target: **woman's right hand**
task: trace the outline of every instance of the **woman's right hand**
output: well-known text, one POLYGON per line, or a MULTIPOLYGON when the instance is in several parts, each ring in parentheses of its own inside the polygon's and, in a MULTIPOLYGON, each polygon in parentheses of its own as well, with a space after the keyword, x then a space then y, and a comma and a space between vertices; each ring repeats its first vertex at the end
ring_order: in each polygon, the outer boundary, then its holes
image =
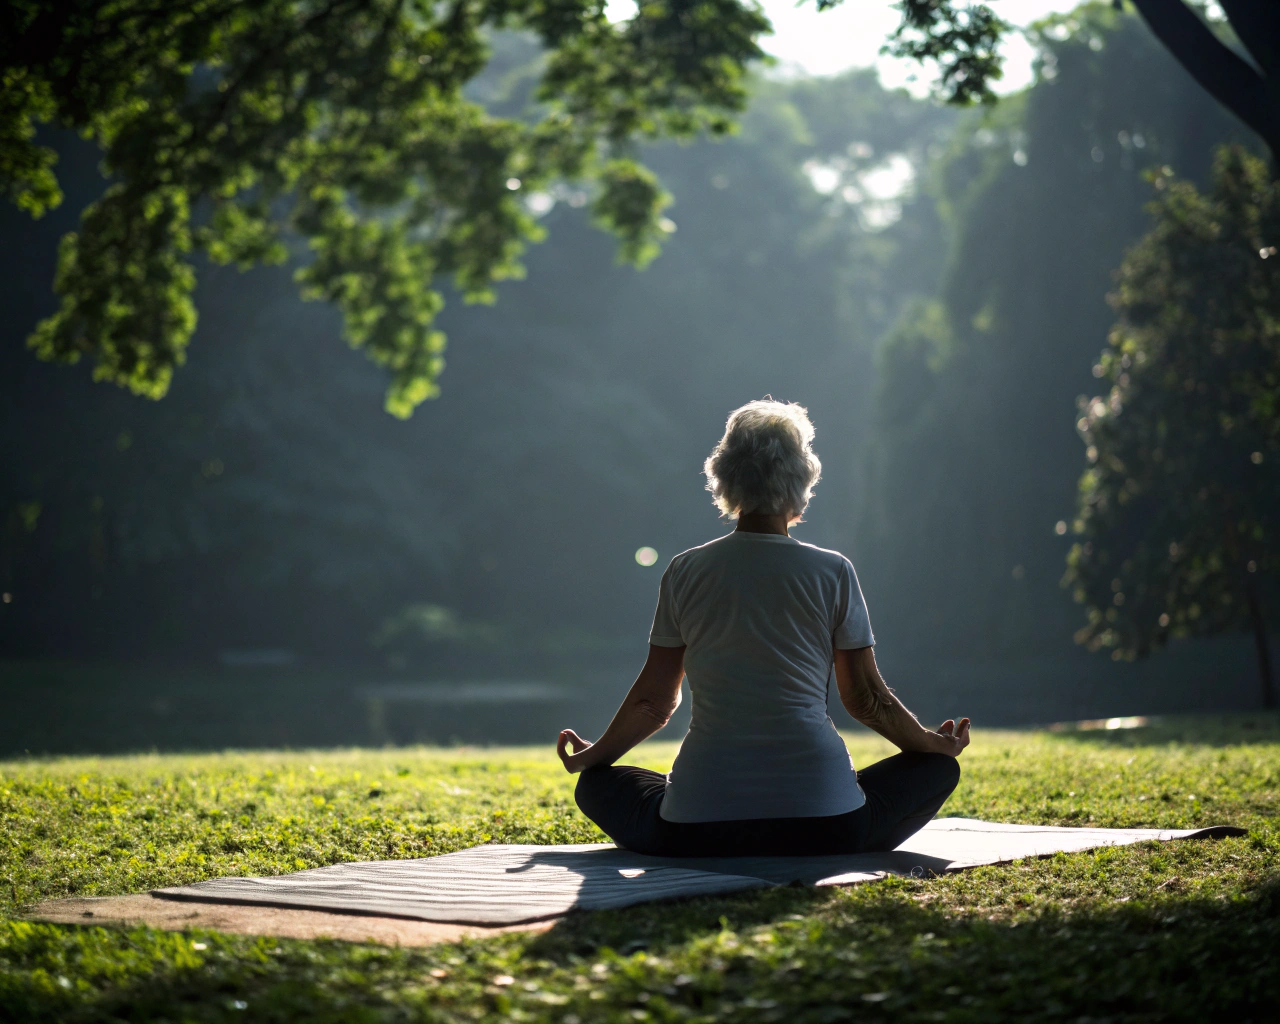
POLYGON ((583 740, 573 729, 565 729, 560 732, 557 747, 557 752, 567 771, 572 774, 580 772, 591 765, 585 755, 593 745, 590 741, 583 740))
POLYGON ((949 719, 941 725, 935 734, 939 740, 938 751, 957 758, 962 751, 969 743, 970 719, 962 718, 958 724, 953 719, 949 719))

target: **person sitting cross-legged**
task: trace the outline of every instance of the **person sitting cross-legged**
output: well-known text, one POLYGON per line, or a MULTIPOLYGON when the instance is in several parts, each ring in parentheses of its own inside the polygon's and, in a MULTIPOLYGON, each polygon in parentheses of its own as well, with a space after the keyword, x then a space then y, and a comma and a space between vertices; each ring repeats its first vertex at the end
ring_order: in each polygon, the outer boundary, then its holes
POLYGON ((805 511, 822 466, 811 448, 814 429, 802 406, 762 399, 732 412, 724 436, 705 463, 708 486, 724 516, 738 520, 734 532, 675 556, 662 577, 647 661, 603 736, 592 744, 568 728, 559 733, 558 752, 568 772, 579 773, 576 803, 617 845, 642 854, 665 856, 807 855, 893 850, 932 818, 959 782, 958 756, 969 742, 969 719, 948 720, 936 732, 925 729, 883 682, 876 665, 868 613, 854 568, 844 555, 797 541, 787 533, 805 511), (669 775, 615 762, 666 724, 677 706, 686 672, 693 700, 691 724, 669 775), (841 701, 852 716, 894 743, 902 751, 858 771, 827 712, 828 683, 833 668, 841 701))

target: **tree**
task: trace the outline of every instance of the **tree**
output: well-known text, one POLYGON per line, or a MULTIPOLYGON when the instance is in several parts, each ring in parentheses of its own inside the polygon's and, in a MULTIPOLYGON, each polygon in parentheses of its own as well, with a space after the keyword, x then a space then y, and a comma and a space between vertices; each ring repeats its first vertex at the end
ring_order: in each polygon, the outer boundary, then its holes
POLYGON ((1269 148, 1274 165, 1280 166, 1280 6, 1273 3, 1259 3, 1254 0, 1219 0, 1233 34, 1244 47, 1252 63, 1226 45, 1189 6, 1166 0, 1131 0, 1153 32, 1185 68, 1214 98, 1256 132, 1269 148))
POLYGON ((53 151, 35 139, 40 122, 72 128, 100 144, 111 185, 62 244, 56 285, 62 308, 41 324, 29 342, 41 359, 67 362, 92 357, 95 377, 154 398, 165 394, 195 327, 193 250, 241 268, 299 258, 303 296, 331 301, 343 310, 347 340, 392 373, 386 407, 401 417, 436 390, 445 338, 431 326, 444 299, 433 281, 449 276, 467 301, 490 301, 496 281, 520 275, 523 245, 542 236, 528 198, 560 178, 597 183, 592 209, 598 223, 619 235, 621 258, 642 266, 665 235, 661 211, 670 199, 632 152, 638 139, 726 132, 744 102, 743 65, 762 55, 755 40, 769 25, 753 4, 729 0, 645 0, 631 21, 611 25, 599 0, 201 0, 176 5, 152 0, 14 0, 0 14, 0 190, 36 217, 60 201, 53 151), (498 117, 464 95, 464 87, 487 63, 486 34, 498 28, 532 32, 546 49, 536 107, 498 117))
POLYGON ((1094 374, 1112 383, 1108 394, 1082 401, 1079 427, 1091 466, 1081 478, 1079 510, 1066 580, 1087 609, 1088 622, 1077 637, 1091 649, 1111 648, 1116 659, 1142 657, 1172 638, 1246 628, 1254 634, 1264 706, 1275 706, 1263 606, 1276 601, 1280 550, 1280 262, 1280 184, 1271 180, 1263 163, 1236 147, 1220 153, 1211 191, 1204 195, 1189 183, 1161 174, 1152 231, 1125 257, 1112 301, 1120 316, 1094 374))
POLYGON ((1080 624, 1080 610, 1059 585, 1069 541, 1054 534, 1058 520, 1070 520, 1084 453, 1074 429, 1076 397, 1096 387, 1091 368, 1115 318, 1105 299, 1124 254, 1148 230, 1151 189, 1142 174, 1168 165, 1195 182, 1208 182, 1213 146, 1224 141, 1252 142, 1244 130, 1189 77, 1137 18, 1098 4, 1045 23, 1039 37, 1044 67, 1035 86, 989 111, 972 111, 924 181, 954 238, 943 278, 878 346, 875 415, 854 551, 864 585, 874 591, 878 628, 892 647, 894 638, 939 659, 980 644, 984 657, 1060 662, 1074 653, 1069 637, 1080 624))
MULTIPOLYGON (((1007 164, 984 180, 976 201, 961 207, 973 232, 960 231, 958 255, 940 304, 925 305, 902 324, 883 352, 879 473, 885 507, 913 510, 882 527, 882 535, 931 538, 901 552, 895 564, 925 567, 918 591, 935 595, 911 611, 935 613, 925 632, 999 639, 1066 624, 1064 602, 1050 599, 1053 547, 1044 528, 1056 517, 1053 498, 1079 463, 1079 449, 1064 451, 1065 431, 1048 429, 1046 411, 1077 387, 1072 378, 1085 367, 1080 346, 1105 333, 1105 323, 1073 282, 1080 269, 1099 265, 1084 254, 1136 236, 1136 201, 1122 212, 1096 193, 1071 200, 1068 182, 1059 188, 1065 219, 1031 219, 1029 235, 1014 241, 1000 227, 1019 197, 1018 172, 1007 164), (1072 263, 1050 277, 1035 274, 1042 245, 1071 255, 1072 263), (943 580, 964 579, 964 602, 957 601, 943 580), (1005 251, 1029 264, 1024 272, 1001 265, 1005 251)), ((1074 121, 1094 140, 1055 153, 1059 166, 1091 147, 1097 173, 1123 171, 1131 194, 1142 184, 1134 170, 1171 165, 1195 182, 1213 144, 1231 138, 1231 129, 1187 105, 1196 101, 1171 75, 1161 87, 1150 63, 1134 64, 1098 92, 1078 92, 1080 58, 1104 69, 1119 48, 1127 60, 1141 61, 1142 48, 1120 43, 1138 21, 1123 16, 1120 5, 1090 4, 1040 27, 1041 81, 1028 96, 1030 145, 1020 147, 1034 169, 1046 153, 1044 125, 1074 121)), ((1167 1, 1135 4, 1149 31, 1206 92, 1260 135, 1277 155, 1275 52, 1279 12, 1274 5, 1225 4, 1229 23, 1207 23, 1192 5, 1167 1), (1230 32, 1249 50, 1242 57, 1230 32)), ((1089 603, 1098 616, 1080 638, 1097 649, 1107 621, 1122 617, 1143 574, 1136 567, 1131 578, 1106 571, 1089 603), (1125 606, 1114 605, 1113 582, 1124 584, 1125 606)), ((965 28, 959 4, 922 5, 919 34, 898 40, 897 52, 927 58, 926 44, 946 28, 965 28)), ((1263 581, 1235 593, 1266 668, 1263 581)), ((1233 288, 1226 267, 1203 260, 1186 272, 1208 274, 1202 289, 1221 297, 1233 288)), ((1178 546, 1184 558, 1215 558, 1214 548, 1190 552, 1199 537, 1190 536, 1178 546)), ((1110 635, 1121 658, 1151 649, 1110 635)), ((1245 305, 1259 297, 1242 277, 1236 302, 1245 305)), ((1259 372, 1249 385, 1263 395, 1276 381, 1259 372)), ((1142 531, 1143 517, 1134 510, 1127 529, 1142 531)), ((1207 480, 1217 467, 1205 460, 1197 466, 1207 480)), ((1126 460, 1129 471, 1142 478, 1141 460, 1126 460)), ((991 31, 986 42, 970 33, 978 50, 994 44, 991 31)), ((1199 633, 1232 627, 1205 623, 1199 633)), ((1268 358, 1255 352, 1255 369, 1268 358)), ((1000 135, 999 119, 988 126, 1000 135)))
MULTIPOLYGON (((1252 0, 1219 0, 1231 33, 1247 53, 1247 57, 1235 51, 1206 23, 1201 8, 1178 0, 1130 0, 1153 33, 1203 88, 1262 138, 1276 161, 1280 161, 1280 5, 1252 0)), ((1003 35, 1012 28, 984 4, 961 0, 900 0, 903 19, 885 51, 938 65, 940 90, 953 102, 995 101, 989 82, 1001 78, 1002 68, 997 49, 1003 35)), ((816 0, 820 10, 835 6, 843 0, 816 0)), ((1122 0, 1114 0, 1112 7, 1123 9, 1122 0)))

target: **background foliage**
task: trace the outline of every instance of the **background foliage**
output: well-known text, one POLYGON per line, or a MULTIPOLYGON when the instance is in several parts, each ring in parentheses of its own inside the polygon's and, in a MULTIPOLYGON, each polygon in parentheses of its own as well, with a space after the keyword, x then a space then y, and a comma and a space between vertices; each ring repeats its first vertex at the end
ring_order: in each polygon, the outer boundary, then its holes
MULTIPOLYGON (((56 311, 47 298, 55 240, 102 188, 94 150, 72 136, 49 134, 68 201, 37 223, 11 209, 0 212, 7 247, 0 291, 10 315, 0 356, 0 436, 10 454, 0 480, 0 641, 5 653, 207 660, 242 649, 288 649, 308 663, 360 660, 434 678, 559 673, 569 661, 618 668, 641 651, 658 571, 635 565, 633 551, 652 544, 664 560, 718 529, 696 474, 730 407, 767 392, 811 407, 827 473, 800 537, 849 552, 858 566, 888 668, 952 701, 985 692, 1017 720, 1039 719, 1049 690, 1081 692, 1085 673, 1106 693, 1138 692, 1135 672, 1119 679, 1072 647, 1083 613, 1061 585, 1085 447, 1072 427, 1115 314, 1105 304, 1115 268, 1149 227, 1150 170, 1207 188, 1213 150, 1223 142, 1257 143, 1212 101, 1133 16, 1096 4, 1042 26, 1037 84, 991 111, 966 113, 881 90, 867 73, 826 80, 754 80, 740 135, 715 143, 645 145, 637 154, 677 198, 660 211, 666 250, 642 275, 616 265, 614 246, 592 229, 594 185, 550 182, 521 206, 548 241, 530 252, 526 279, 506 281, 495 307, 450 303, 433 322, 452 336, 447 390, 403 424, 376 409, 387 378, 332 344, 344 322, 327 304, 301 304, 286 271, 265 266, 244 273, 194 255, 201 338, 167 402, 144 404, 33 362, 20 346, 28 328, 56 311), (422 620, 415 608, 450 617, 449 635, 387 629, 422 620)), ((487 38, 494 59, 462 97, 497 118, 521 120, 545 65, 534 37, 502 33, 487 38)), ((1235 648, 1184 652, 1144 693, 1192 695, 1235 648)))
POLYGON ((881 638, 931 645, 935 649, 997 658, 1067 653, 1082 613, 1060 586, 1083 451, 1073 426, 1077 398, 1097 388, 1090 372, 1115 315, 1105 302, 1116 266, 1149 227, 1145 205, 1156 194, 1143 172, 1168 166, 1190 181, 1206 182, 1215 143, 1236 137, 1239 130, 1135 20, 1096 4, 1043 26, 1040 82, 1018 103, 1002 104, 982 128, 962 134, 935 170, 932 188, 954 234, 950 260, 935 298, 911 308, 879 352, 876 416, 861 527, 864 575, 892 581, 881 597, 881 638))
POLYGON ((1079 638, 1093 648, 1110 647, 1114 658, 1144 656, 1174 637, 1243 629, 1265 638, 1265 610, 1275 599, 1274 511, 1280 501, 1274 465, 1280 433, 1277 398, 1280 393, 1280 289, 1270 241, 1280 236, 1280 191, 1263 162, 1235 148, 1220 153, 1211 190, 1202 195, 1192 184, 1157 175, 1161 198, 1153 207, 1155 228, 1125 257, 1112 301, 1121 316, 1095 373, 1112 384, 1109 394, 1081 401, 1079 426, 1091 465, 1081 478, 1080 510, 1067 578, 1090 613, 1079 638))
MULTIPOLYGON (((683 197, 669 212, 677 231, 667 253, 642 275, 613 264, 608 243, 589 228, 586 190, 564 185, 543 217, 550 239, 531 254, 531 277, 505 286, 503 303, 445 311, 442 321, 455 338, 449 389, 408 423, 392 422, 375 408, 381 378, 323 343, 338 327, 324 306, 299 304, 279 270, 205 269, 198 288, 210 345, 196 348, 169 401, 141 404, 45 370, 8 345, 6 436, 41 436, 6 468, 9 509, 39 507, 34 531, 17 521, 9 544, 12 640, 79 636, 85 646, 215 652, 220 646, 289 646, 338 653, 364 649, 385 620, 413 602, 448 606, 464 621, 502 624, 512 644, 634 648, 634 621, 648 614, 654 578, 631 559, 636 547, 652 542, 667 556, 716 527, 692 477, 727 409, 751 393, 802 394, 821 416, 835 456, 866 416, 871 344, 897 314, 906 288, 927 288, 940 261, 929 204, 919 204, 882 231, 861 226, 864 203, 815 192, 804 167, 841 157, 849 183, 893 158, 920 167, 955 119, 949 111, 882 92, 867 73, 832 82, 760 83, 740 137, 718 145, 654 148, 645 157, 683 197), (86 557, 94 575, 82 590, 53 580, 83 579, 86 557)), ((15 311, 40 309, 39 270, 23 261, 9 277, 15 311)), ((8 228, 32 251, 61 225, 29 227, 12 214, 8 228)), ((511 38, 508 81, 534 51, 511 38)), ((478 83, 498 103, 506 86, 500 77, 478 83)))

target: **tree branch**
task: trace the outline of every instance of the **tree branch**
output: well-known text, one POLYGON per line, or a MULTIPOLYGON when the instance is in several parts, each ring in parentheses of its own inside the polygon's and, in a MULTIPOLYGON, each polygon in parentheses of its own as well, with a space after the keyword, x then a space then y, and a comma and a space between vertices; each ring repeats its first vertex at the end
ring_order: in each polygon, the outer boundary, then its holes
POLYGON ((1221 42, 1191 8, 1180 0, 1133 0, 1134 5, 1152 31, 1178 61, 1206 91, 1262 137, 1270 149, 1274 159, 1280 161, 1280 113, 1270 94, 1267 81, 1250 65, 1221 42))
POLYGON ((1239 40, 1261 68, 1270 83, 1280 74, 1280 5, 1272 3, 1258 3, 1254 0, 1220 0, 1223 9, 1239 40))

